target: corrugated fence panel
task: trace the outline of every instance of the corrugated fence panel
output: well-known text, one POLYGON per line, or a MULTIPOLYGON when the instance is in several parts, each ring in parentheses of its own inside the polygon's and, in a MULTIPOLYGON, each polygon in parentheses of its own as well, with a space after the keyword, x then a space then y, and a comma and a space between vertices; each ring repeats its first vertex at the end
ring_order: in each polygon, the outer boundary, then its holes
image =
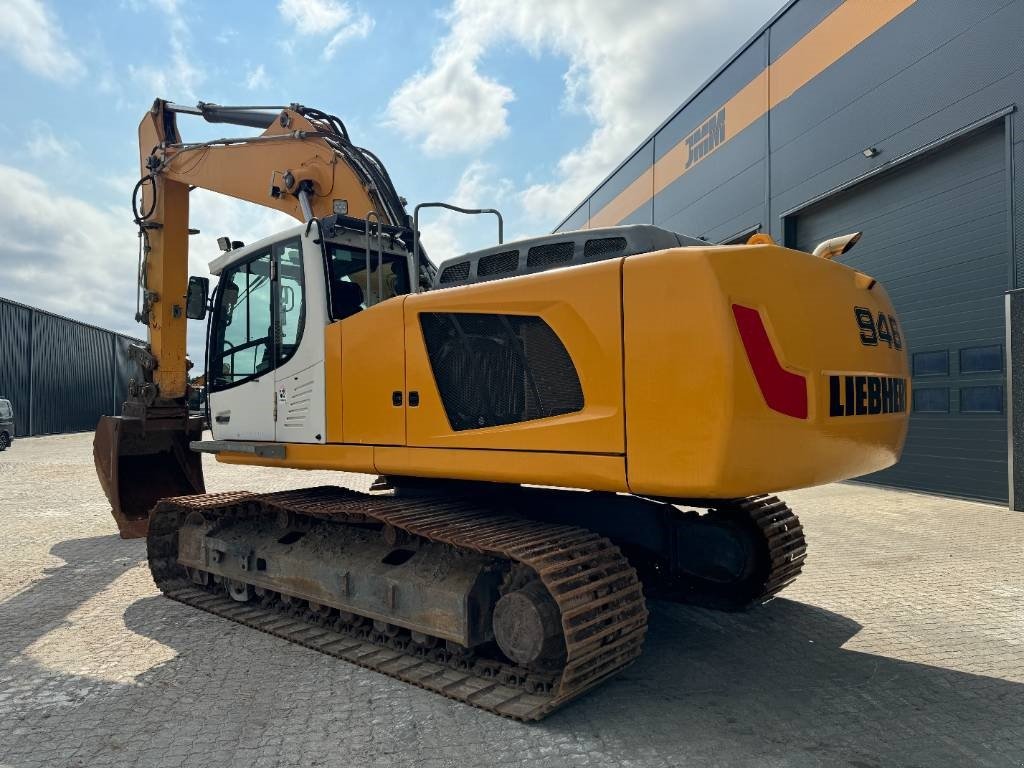
POLYGON ((33 329, 33 432, 38 435, 93 429, 100 414, 111 414, 114 394, 112 334, 92 327, 71 323, 53 316, 37 313, 33 329))
POLYGON ((141 370, 128 357, 129 346, 138 340, 0 298, 0 397, 11 400, 16 416, 16 436, 38 435, 93 430, 100 415, 118 415, 127 396, 129 378, 141 379, 141 370))
POLYGON ((0 398, 11 400, 15 415, 15 436, 23 436, 29 433, 30 360, 31 350, 31 327, 32 311, 27 307, 0 300, 0 398))
POLYGON ((130 360, 128 354, 129 347, 134 343, 141 343, 137 340, 120 335, 114 335, 114 383, 115 389, 113 402, 111 407, 113 415, 121 415, 122 407, 128 396, 128 381, 133 378, 141 382, 143 378, 142 371, 136 362, 130 360))

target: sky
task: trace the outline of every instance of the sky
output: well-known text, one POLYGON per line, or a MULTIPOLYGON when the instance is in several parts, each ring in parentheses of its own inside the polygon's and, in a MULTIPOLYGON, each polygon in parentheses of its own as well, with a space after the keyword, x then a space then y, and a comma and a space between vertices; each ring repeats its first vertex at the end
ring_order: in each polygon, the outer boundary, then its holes
MULTIPOLYGON (((137 123, 156 97, 190 105, 198 101, 240 105, 301 103, 342 117, 355 143, 373 150, 385 163, 399 192, 411 203, 439 199, 469 207, 497 207, 505 217, 506 240, 550 232, 594 187, 783 5, 781 0, 460 0, 443 3, 351 0, 95 0, 0 0, 0 85, 7 107, 0 119, 0 296, 142 338, 146 329, 134 321, 137 240, 130 209, 130 193, 138 175, 137 123)), ((191 196, 191 224, 202 232, 190 240, 190 273, 205 276, 220 234, 249 243, 295 224, 283 214, 197 189, 191 196)), ((422 225, 424 245, 434 261, 495 243, 494 222, 427 211, 422 225)), ((179 128, 185 141, 252 132, 179 116, 179 128)), ((201 358, 202 330, 193 322, 188 347, 201 358)))

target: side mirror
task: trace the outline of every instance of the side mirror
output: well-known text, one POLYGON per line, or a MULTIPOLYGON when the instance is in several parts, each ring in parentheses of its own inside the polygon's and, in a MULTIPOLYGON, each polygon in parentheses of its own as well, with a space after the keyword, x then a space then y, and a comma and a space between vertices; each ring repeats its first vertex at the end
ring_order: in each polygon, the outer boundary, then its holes
POLYGON ((209 294, 209 279, 205 277, 195 276, 190 276, 188 286, 186 302, 186 316, 188 319, 201 320, 205 318, 208 304, 209 294))

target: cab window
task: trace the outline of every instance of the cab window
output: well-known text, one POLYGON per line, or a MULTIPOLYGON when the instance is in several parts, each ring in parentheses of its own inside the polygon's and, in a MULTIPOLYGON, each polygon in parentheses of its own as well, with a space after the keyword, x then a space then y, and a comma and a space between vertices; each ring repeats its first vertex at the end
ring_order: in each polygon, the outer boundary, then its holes
POLYGON ((382 265, 378 252, 371 253, 370 268, 368 273, 366 250, 339 244, 328 243, 328 264, 331 316, 335 320, 343 319, 375 303, 409 292, 407 261, 405 257, 385 253, 382 265))
POLYGON ((211 319, 209 370, 210 390, 226 389, 269 372, 292 356, 300 343, 305 315, 304 289, 300 241, 296 239, 277 244, 245 261, 225 269, 218 284, 216 307, 211 319))
POLYGON ((278 325, 277 364, 281 365, 293 355, 299 344, 304 326, 305 312, 301 243, 298 239, 274 246, 278 263, 279 284, 277 288, 277 309, 278 325))
POLYGON ((272 256, 268 251, 244 263, 230 267, 222 273, 218 288, 218 300, 214 316, 211 341, 210 372, 211 384, 217 388, 228 388, 272 368, 271 285, 271 272, 272 256))

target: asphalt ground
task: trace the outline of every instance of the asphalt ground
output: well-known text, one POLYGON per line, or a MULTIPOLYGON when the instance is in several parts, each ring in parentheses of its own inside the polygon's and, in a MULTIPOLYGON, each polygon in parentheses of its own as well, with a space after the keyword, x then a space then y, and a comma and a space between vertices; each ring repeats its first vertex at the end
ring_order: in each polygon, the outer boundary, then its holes
MULTIPOLYGON (((648 640, 642 659, 611 681, 537 725, 511 722, 159 597, 146 568, 143 542, 120 540, 91 467, 91 434, 22 439, 0 457, 0 766, 517 766, 849 766, 853 767, 1024 766, 1024 515, 996 506, 853 484, 834 485, 783 494, 804 522, 811 552, 803 576, 777 599, 747 614, 727 614, 652 601, 648 640)), ((330 483, 365 489, 368 476, 225 466, 206 463, 208 490, 272 490, 330 483)))

